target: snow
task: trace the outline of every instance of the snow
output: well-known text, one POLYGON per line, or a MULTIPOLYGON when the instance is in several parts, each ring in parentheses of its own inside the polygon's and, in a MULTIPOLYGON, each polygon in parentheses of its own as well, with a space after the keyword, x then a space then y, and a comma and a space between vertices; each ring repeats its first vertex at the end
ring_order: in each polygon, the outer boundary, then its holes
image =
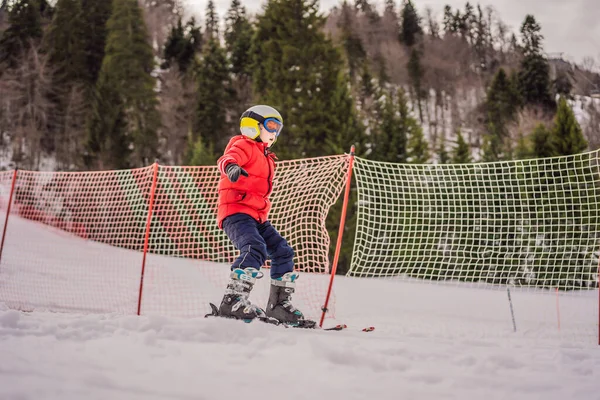
MULTIPOLYGON (((0 326, 0 400, 33 399, 249 399, 457 399, 599 399, 600 355, 598 348, 598 292, 572 293, 532 292, 510 288, 517 331, 513 327, 506 288, 417 283, 413 281, 336 277, 336 319, 326 319, 325 326, 346 323, 349 329, 338 332, 296 329, 202 317, 200 312, 181 313, 182 306, 194 309, 196 302, 174 300, 176 293, 167 292, 158 282, 168 278, 184 299, 191 300, 193 285, 202 285, 193 270, 182 267, 188 260, 151 257, 148 287, 149 312, 137 317, 132 310, 136 300, 118 295, 122 287, 139 282, 139 268, 127 269, 127 259, 138 260, 140 254, 78 239, 60 231, 11 217, 0 269, 0 326), (72 283, 91 272, 89 268, 73 268, 90 256, 110 258, 116 269, 93 273, 113 277, 106 282, 91 279, 72 283), (30 307, 29 313, 12 309, 18 297, 30 307), (75 297, 80 307, 67 312, 69 303, 75 297), (115 270, 127 277, 120 284, 114 278, 115 270), (179 272, 156 272, 176 264, 179 272), (72 296, 74 287, 83 285, 87 289, 72 296), (375 326, 375 332, 364 333, 361 328, 375 326), (112 289, 117 295, 102 303, 112 289)), ((205 267, 221 268, 220 275, 227 275, 227 264, 205 263, 205 267)), ((308 274, 302 274, 298 284, 314 279, 308 274)))

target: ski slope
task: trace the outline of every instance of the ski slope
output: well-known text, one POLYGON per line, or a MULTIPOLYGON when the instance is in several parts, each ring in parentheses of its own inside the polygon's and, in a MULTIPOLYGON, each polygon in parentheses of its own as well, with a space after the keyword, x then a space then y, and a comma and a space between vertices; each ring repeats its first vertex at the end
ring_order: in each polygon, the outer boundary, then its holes
MULTIPOLYGON (((350 328, 343 331, 304 330, 202 317, 204 310, 193 290, 209 290, 218 301, 227 278, 227 264, 202 263, 201 267, 215 270, 210 283, 198 273, 199 262, 150 255, 142 316, 133 315, 137 304, 136 288, 139 283, 139 254, 71 237, 61 231, 11 217, 0 269, 0 356, 0 400, 69 399, 248 399, 505 399, 600 399, 600 347, 597 343, 598 292, 573 294, 511 290, 516 329, 514 333, 506 288, 498 288, 416 283, 404 280, 383 280, 336 277, 336 319, 326 319, 326 326, 344 323, 350 328), (110 260, 105 269, 90 270, 82 263, 92 257, 110 260), (365 333, 360 329, 375 325, 376 331, 365 333), (102 279, 118 272, 123 279, 102 279)), ((299 283, 308 282, 326 285, 327 278, 302 273, 299 283)), ((264 303, 268 280, 250 297, 264 303)), ((294 300, 301 308, 308 298, 298 295, 294 300)))

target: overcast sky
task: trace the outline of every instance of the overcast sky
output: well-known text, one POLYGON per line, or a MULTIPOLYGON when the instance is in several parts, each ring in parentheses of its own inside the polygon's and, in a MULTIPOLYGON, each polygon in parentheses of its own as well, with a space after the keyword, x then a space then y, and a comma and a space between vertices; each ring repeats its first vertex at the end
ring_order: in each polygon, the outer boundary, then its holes
MULTIPOLYGON (((591 56, 600 62, 600 0, 496 0, 478 3, 485 7, 492 4, 502 20, 517 32, 526 14, 533 14, 542 27, 542 33, 545 38, 544 44, 546 52, 563 52, 567 58, 578 63, 586 56, 591 56)), ((424 17, 424 10, 428 5, 440 18, 443 12, 444 5, 449 4, 453 9, 458 8, 464 9, 465 0, 412 0, 424 17)), ((203 22, 206 6, 208 0, 184 0, 188 5, 188 9, 203 22)), ((241 0, 249 12, 254 13, 260 10, 265 1, 257 0, 241 0)), ((214 0, 220 16, 223 17, 232 0, 214 0)), ((337 5, 341 4, 341 0, 320 0, 321 9, 324 13, 337 5)), ((383 0, 371 0, 382 10, 383 0)), ((403 0, 397 0, 398 7, 403 0)), ((472 4, 477 4, 477 0, 472 0, 472 4)))

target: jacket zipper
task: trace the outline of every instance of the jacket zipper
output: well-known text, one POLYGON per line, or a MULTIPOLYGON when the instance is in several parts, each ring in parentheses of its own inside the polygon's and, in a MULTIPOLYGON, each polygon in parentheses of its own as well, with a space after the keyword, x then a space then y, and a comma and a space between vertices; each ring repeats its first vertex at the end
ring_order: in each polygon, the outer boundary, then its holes
POLYGON ((272 188, 270 187, 272 186, 271 181, 271 164, 269 158, 270 158, 268 154, 267 150, 265 147, 264 154, 267 159, 269 167, 269 172, 267 180, 268 182, 268 189, 267 194, 263 197, 266 198, 270 193, 272 188))

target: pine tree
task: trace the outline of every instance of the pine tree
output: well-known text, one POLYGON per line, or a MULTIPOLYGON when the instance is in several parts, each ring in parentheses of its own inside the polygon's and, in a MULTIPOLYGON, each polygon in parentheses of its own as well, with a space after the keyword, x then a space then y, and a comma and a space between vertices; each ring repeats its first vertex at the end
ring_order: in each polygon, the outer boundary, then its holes
POLYGON ((353 83, 361 66, 365 66, 365 60, 367 55, 359 36, 355 31, 355 22, 354 13, 351 7, 344 1, 341 6, 341 14, 340 19, 338 22, 338 27, 341 31, 340 40, 342 49, 344 50, 345 56, 349 71, 350 78, 353 83))
POLYGON ((184 28, 181 17, 177 20, 177 25, 173 26, 164 47, 164 61, 161 66, 162 70, 170 68, 173 62, 177 64, 179 71, 184 74, 186 73, 193 62, 197 51, 201 45, 202 36, 199 28, 195 26, 195 19, 191 18, 184 28))
POLYGON ((509 159, 509 143, 505 140, 506 138, 503 131, 498 128, 492 121, 487 124, 487 130, 483 136, 482 155, 482 161, 487 162, 494 162, 509 159))
POLYGON ((495 75, 487 92, 486 105, 488 120, 499 125, 503 125, 502 129, 504 129, 506 124, 513 120, 518 109, 519 103, 519 98, 518 89, 507 75, 503 68, 500 68, 495 75))
POLYGON ((438 157, 438 162, 441 164, 446 164, 450 162, 451 160, 451 156, 447 150, 446 147, 446 140, 444 135, 440 135, 438 141, 437 151, 438 157))
POLYGON ((532 151, 528 142, 528 138, 521 132, 518 132, 517 143, 514 153, 514 159, 521 160, 526 159, 531 157, 532 151))
POLYGON ((463 137, 461 130, 458 130, 456 135, 457 139, 457 143, 452 155, 452 163, 456 164, 467 163, 472 163, 471 151, 470 147, 463 137))
POLYGON ((81 0, 82 17, 84 21, 85 31, 83 38, 85 44, 87 72, 89 73, 90 85, 95 85, 102 65, 105 51, 107 30, 106 29, 106 24, 112 13, 112 1, 85 0, 81 0))
POLYGON ((401 163, 406 162, 407 156, 407 141, 408 129, 415 122, 408 119, 412 119, 409 115, 405 97, 401 88, 397 93, 391 93, 384 89, 376 108, 376 113, 375 124, 372 135, 372 150, 368 158, 378 161, 401 163))
POLYGON ((514 120, 519 104, 519 96, 518 91, 511 80, 507 76, 503 68, 500 68, 495 75, 488 90, 485 104, 486 112, 486 124, 492 129, 487 133, 486 152, 486 159, 493 161, 501 159, 506 159, 510 151, 510 139, 508 129, 508 125, 514 120))
POLYGON ((194 132, 194 139, 201 137, 206 144, 212 145, 216 149, 223 150, 231 135, 232 127, 227 125, 227 109, 231 96, 229 89, 231 84, 227 64, 225 51, 216 39, 210 39, 205 45, 202 57, 196 72, 197 78, 197 107, 195 115, 194 132))
POLYGON ((219 19, 215 7, 213 0, 209 0, 207 5, 206 12, 205 35, 208 40, 212 39, 216 40, 219 36, 219 19))
POLYGON ((424 92, 422 81, 424 74, 423 68, 420 60, 421 56, 417 48, 413 48, 411 52, 407 67, 412 87, 418 108, 419 118, 420 121, 423 122, 423 117, 422 106, 421 102, 425 96, 425 90, 424 92))
POLYGON ((428 162, 430 157, 428 146, 428 143, 424 136, 422 128, 415 120, 411 121, 409 129, 410 131, 408 142, 408 162, 415 164, 424 164, 428 162))
POLYGON ((251 74, 251 58, 250 49, 254 30, 247 16, 245 7, 241 5, 240 0, 232 0, 232 2, 226 16, 224 37, 225 41, 225 46, 231 65, 231 72, 239 76, 249 77, 251 74))
POLYGON ((85 88, 89 88, 90 76, 86 63, 84 22, 82 14, 80 0, 57 0, 54 15, 44 40, 44 46, 48 55, 49 62, 54 71, 53 80, 53 95, 51 99, 55 105, 56 112, 51 116, 48 136, 44 142, 47 151, 56 151, 57 161, 65 165, 69 165, 79 160, 83 135, 85 114, 89 104, 84 100, 85 88))
POLYGON ((450 5, 445 5, 444 10, 443 23, 443 27, 445 34, 452 34, 456 32, 456 27, 454 23, 454 16, 450 5))
POLYGON ((260 102, 274 106, 281 112, 284 118, 284 129, 277 145, 279 158, 295 158, 334 154, 359 140, 361 133, 350 96, 347 79, 344 73, 341 55, 322 30, 324 19, 319 13, 317 2, 303 0, 268 1, 263 15, 259 15, 251 53, 253 57, 253 86, 260 102), (331 98, 337 99, 337 105, 332 103, 331 98))
POLYGON ((531 150, 531 156, 534 158, 541 158, 552 157, 557 155, 555 143, 554 138, 551 131, 548 130, 544 124, 541 123, 536 126, 534 130, 531 134, 530 139, 532 145, 531 150))
POLYGON ((474 42, 473 37, 473 27, 475 19, 474 9, 470 2, 466 2, 464 14, 462 14, 459 25, 459 31, 461 35, 469 44, 473 45, 474 42))
POLYGON ((568 155, 577 154, 583 151, 587 148, 587 142, 571 108, 564 97, 561 97, 558 104, 557 112, 555 117, 553 133, 557 155, 568 155))
POLYGON ((519 83, 520 89, 523 99, 526 104, 538 105, 548 109, 552 109, 556 106, 551 96, 550 89, 549 65, 543 52, 542 45, 543 36, 540 34, 541 28, 532 15, 527 15, 521 27, 521 32, 523 44, 523 57, 519 74, 519 83))
POLYGON ((100 164, 105 168, 125 168, 131 166, 143 166, 154 162, 156 157, 157 136, 156 131, 160 122, 160 117, 157 112, 156 81, 152 74, 154 67, 153 52, 149 43, 142 12, 136 0, 114 0, 112 14, 107 23, 107 35, 105 55, 98 80, 97 93, 92 119, 89 123, 88 156, 88 163, 100 164))
MULTIPOLYGON (((567 285, 580 288, 583 284, 579 276, 571 282, 566 273, 556 273, 556 271, 579 271, 582 276, 593 276, 597 271, 597 264, 590 259, 590 243, 596 239, 589 233, 597 230, 597 206, 589 201, 581 202, 568 194, 575 193, 584 193, 597 198, 598 192, 595 180, 597 166, 589 157, 563 157, 560 163, 542 163, 530 166, 535 178, 535 190, 530 192, 537 206, 536 220, 541 222, 542 227, 558 227, 568 221, 570 227, 566 230, 547 229, 534 231, 531 243, 537 243, 532 247, 535 254, 534 265, 535 275, 539 282, 548 286, 567 285), (557 259, 555 255, 566 250, 571 252, 568 260, 557 259)), ((533 133, 534 150, 538 156, 563 156, 577 154, 584 150, 587 146, 573 113, 564 98, 560 98, 553 128, 551 133, 540 124, 533 133)))
POLYGON ((192 136, 189 137, 187 160, 187 165, 199 166, 208 165, 213 165, 217 162, 217 157, 212 144, 205 144, 203 139, 200 137, 194 140, 192 136))
POLYGON ((40 11, 40 3, 36 0, 19 0, 12 4, 8 17, 9 27, 2 35, 0 39, 0 63, 6 63, 9 68, 13 68, 17 66, 17 61, 33 43, 38 43, 41 39, 43 34, 42 25, 42 19, 40 11))
POLYGON ((420 36, 424 33, 421 26, 421 20, 411 0, 406 0, 403 7, 401 14, 400 42, 409 47, 413 46, 420 40, 420 36))
POLYGON ((55 82, 59 85, 74 81, 89 82, 90 79, 86 64, 85 44, 83 40, 85 33, 85 23, 83 18, 80 0, 58 0, 56 4, 55 11, 53 19, 45 36, 45 47, 49 57, 49 60, 55 69, 55 82))
POLYGON ((472 35, 473 51, 480 69, 484 71, 489 69, 488 51, 491 46, 489 38, 490 34, 489 34, 491 27, 489 27, 480 4, 477 4, 477 15, 473 17, 473 31, 472 35))

